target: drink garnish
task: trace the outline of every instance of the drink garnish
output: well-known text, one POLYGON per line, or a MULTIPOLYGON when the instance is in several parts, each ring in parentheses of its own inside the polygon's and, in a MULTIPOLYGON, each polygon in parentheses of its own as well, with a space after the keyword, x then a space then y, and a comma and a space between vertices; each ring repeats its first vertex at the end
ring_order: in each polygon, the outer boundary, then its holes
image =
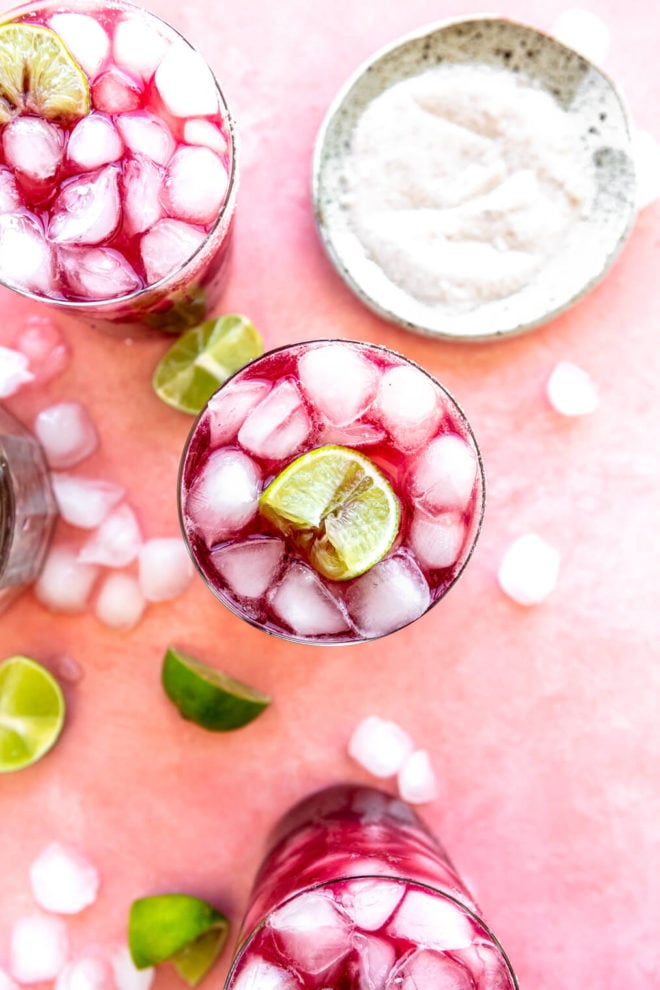
POLYGON ((37 115, 48 120, 71 121, 87 115, 90 109, 90 94, 87 78, 58 35, 48 28, 32 24, 12 23, 0 25, 0 125, 5 124, 14 117, 24 113, 37 115))

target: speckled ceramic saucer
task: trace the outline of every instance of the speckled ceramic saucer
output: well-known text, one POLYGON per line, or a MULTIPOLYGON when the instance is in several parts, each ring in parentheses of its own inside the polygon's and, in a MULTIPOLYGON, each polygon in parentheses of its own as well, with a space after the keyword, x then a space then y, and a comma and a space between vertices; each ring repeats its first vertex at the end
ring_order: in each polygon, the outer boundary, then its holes
POLYGON ((317 137, 313 165, 313 198, 316 220, 324 247, 342 278, 366 305, 385 318, 415 332, 447 339, 477 340, 519 333, 546 322, 580 299, 604 276, 621 248, 635 217, 635 179, 627 118, 622 102, 611 81, 586 59, 549 36, 522 24, 494 16, 482 16, 439 23, 402 39, 376 54, 351 77, 333 102, 317 137), (478 64, 523 75, 553 95, 562 108, 577 119, 582 159, 592 171, 594 192, 561 250, 551 257, 524 287, 511 295, 462 310, 422 302, 393 283, 372 259, 353 230, 346 194, 353 131, 369 104, 394 83, 417 76, 442 62, 478 64))

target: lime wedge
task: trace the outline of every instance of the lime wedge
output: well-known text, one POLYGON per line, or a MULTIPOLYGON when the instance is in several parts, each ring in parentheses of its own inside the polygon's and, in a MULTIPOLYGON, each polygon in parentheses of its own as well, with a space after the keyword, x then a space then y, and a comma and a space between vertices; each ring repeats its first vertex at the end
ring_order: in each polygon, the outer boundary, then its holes
POLYGON ((20 770, 32 764, 45 755, 57 741, 63 726, 65 714, 65 702, 60 686, 51 674, 37 662, 24 656, 14 656, 0 663, 0 773, 20 770))
POLYGON ((172 962, 183 979, 193 987, 206 975, 222 951, 229 931, 229 920, 214 907, 203 900, 187 894, 172 893, 141 898, 133 902, 129 913, 128 934, 129 949, 135 966, 139 969, 150 967, 165 961, 172 962))
POLYGON ((254 326, 245 316, 230 314, 206 322, 185 332, 166 352, 156 367, 152 382, 156 394, 166 403, 183 412, 197 414, 211 396, 232 374, 263 353, 263 341, 254 326))
POLYGON ((58 35, 49 29, 37 25, 21 23, 11 23, 0 26, 0 124, 4 124, 20 113, 32 113, 46 119, 67 121, 74 120, 89 113, 90 97, 88 81, 82 69, 73 58, 58 35))
POLYGON ((162 682, 165 692, 183 717, 206 729, 213 731, 229 731, 245 726, 256 718, 270 703, 271 699, 266 695, 173 647, 169 647, 163 659, 162 672, 162 682))
POLYGON ((311 450, 295 460, 271 482, 260 497, 260 512, 296 544, 317 571, 330 580, 345 581, 364 573, 385 556, 397 536, 400 516, 400 505, 388 481, 367 457, 349 448, 330 445, 311 450))

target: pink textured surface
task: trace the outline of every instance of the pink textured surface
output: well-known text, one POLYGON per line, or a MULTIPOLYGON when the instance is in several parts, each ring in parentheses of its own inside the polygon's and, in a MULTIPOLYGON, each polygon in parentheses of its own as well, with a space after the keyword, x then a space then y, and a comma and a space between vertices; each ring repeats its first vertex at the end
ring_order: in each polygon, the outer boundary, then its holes
MULTIPOLYGON (((488 480, 486 520, 480 543, 464 576, 444 601, 410 629, 370 645, 320 651, 268 639, 221 608, 199 580, 174 604, 153 606, 130 635, 105 630, 93 617, 52 617, 27 593, 0 622, 0 657, 24 651, 57 670, 58 656, 73 655, 85 672, 79 683, 65 685, 70 714, 61 743, 40 765, 0 780, 0 967, 6 962, 10 927, 30 903, 27 866, 48 840, 69 838, 97 863, 103 879, 98 903, 70 922, 74 946, 123 939, 129 902, 144 894, 180 889, 209 898, 230 915, 237 929, 268 827, 287 806, 315 787, 360 775, 344 752, 355 722, 370 712, 397 720, 432 753, 443 793, 424 813, 477 893, 487 919, 506 946, 524 987, 546 990, 656 988, 660 969, 660 768, 658 611, 660 502, 657 448, 660 302, 657 286, 658 203, 640 215, 626 248, 603 283, 573 310, 534 333, 501 343, 462 346, 417 338, 384 323, 361 307, 339 280, 320 249, 309 201, 310 155, 323 112, 346 76, 377 47, 433 19, 469 12, 452 2, 380 0, 376 3, 244 0, 238 5, 154 0, 151 6, 197 44, 215 68, 238 121, 243 149, 234 270, 222 309, 249 313, 270 346, 327 335, 354 337, 389 345, 423 365, 455 393, 471 420, 483 450, 488 480), (171 641, 271 693, 276 701, 257 723, 227 737, 211 735, 181 721, 158 686, 162 653, 171 641), (560 584, 544 605, 526 610, 505 599, 495 582, 498 562, 513 537, 535 529, 562 552, 560 584), (601 409, 588 418, 567 422, 552 411, 544 398, 545 379, 560 359, 573 360, 591 373, 602 393, 601 409)), ((7 405, 27 421, 48 401, 82 397, 100 430, 102 444, 83 470, 125 484, 147 537, 177 534, 175 487, 178 458, 190 421, 159 403, 150 389, 150 374, 166 343, 161 339, 124 344, 61 324, 74 357, 66 372, 39 392, 27 388, 7 405)), ((596 0, 588 6, 610 26, 613 42, 606 68, 621 87, 637 125, 658 129, 657 12, 650 0, 596 0)), ((500 12, 547 29, 565 6, 557 0, 502 0, 500 12)), ((8 344, 30 306, 3 289, 0 343, 8 344)), ((155 990, 179 986, 172 970, 160 968, 155 990)), ((228 952, 205 985, 219 987, 230 959, 228 952)))

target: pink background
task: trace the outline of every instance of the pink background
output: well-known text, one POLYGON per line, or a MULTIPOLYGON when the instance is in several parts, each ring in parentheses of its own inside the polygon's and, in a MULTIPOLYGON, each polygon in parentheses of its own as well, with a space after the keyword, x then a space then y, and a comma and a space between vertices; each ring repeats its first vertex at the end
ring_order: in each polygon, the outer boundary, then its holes
MULTIPOLYGON (((658 611, 660 502, 657 446, 660 306, 657 270, 660 205, 643 211, 620 258, 601 285, 569 313, 531 334, 503 342, 467 345, 441 343, 408 334, 366 312, 339 280, 319 246, 310 205, 310 155, 323 112, 348 74, 376 48, 434 19, 477 11, 443 0, 372 1, 246 0, 232 4, 154 0, 151 6, 197 44, 217 72, 238 122, 243 148, 234 271, 221 309, 249 314, 270 346, 328 335, 385 343, 420 363, 455 393, 471 420, 484 454, 488 485, 485 527, 469 568, 447 598, 413 627, 371 645, 319 650, 268 639, 223 610, 199 580, 174 604, 153 606, 129 635, 106 630, 92 617, 51 616, 27 593, 0 622, 0 657, 23 651, 57 670, 62 655, 74 656, 85 672, 80 683, 64 685, 70 713, 60 744, 44 761, 21 774, 0 777, 0 966, 6 959, 11 924, 31 905, 27 867, 48 839, 70 839, 97 862, 103 881, 98 903, 70 922, 74 948, 122 939, 132 898, 176 889, 209 898, 231 916, 236 933, 267 830, 282 810, 313 788, 342 779, 367 779, 346 757, 346 741, 360 717, 373 713, 398 720, 431 755, 441 781, 441 798, 423 811, 480 899, 484 914, 508 951, 523 987, 538 990, 652 990, 660 973, 660 768, 658 611), (255 724, 225 737, 182 722, 159 688, 161 657, 171 642, 273 694, 274 704, 255 724), (510 540, 533 529, 557 546, 563 558, 558 588, 543 606, 525 610, 506 599, 495 582, 498 563, 510 540), (602 394, 600 410, 580 420, 564 420, 550 409, 543 393, 547 376, 560 359, 572 359, 592 374, 602 394)), ((48 402, 82 396, 101 433, 101 446, 81 471, 124 483, 147 537, 178 534, 175 488, 178 458, 191 421, 161 404, 151 392, 150 373, 166 346, 164 339, 120 343, 61 322, 74 356, 68 370, 41 394, 27 388, 7 404, 28 422, 48 402)), ((622 89, 636 125, 656 131, 659 98, 657 9, 649 0, 594 0, 589 7, 611 27, 613 45, 605 67, 622 89)), ((499 11, 547 29, 565 6, 557 0, 503 0, 499 11)), ((3 289, 0 343, 8 344, 31 306, 3 289)), ((155 990, 179 986, 173 971, 160 967, 155 990)), ((231 955, 227 952, 205 986, 221 986, 231 955)))

